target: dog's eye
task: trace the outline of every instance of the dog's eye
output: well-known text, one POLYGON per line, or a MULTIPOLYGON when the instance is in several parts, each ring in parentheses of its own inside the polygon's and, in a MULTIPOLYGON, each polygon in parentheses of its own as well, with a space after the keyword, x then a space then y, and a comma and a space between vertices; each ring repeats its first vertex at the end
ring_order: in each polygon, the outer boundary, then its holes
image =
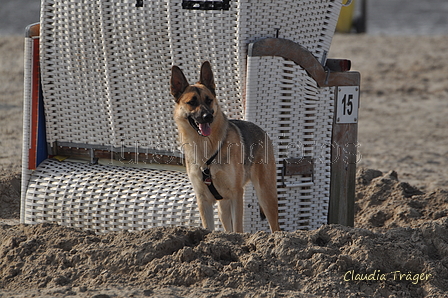
POLYGON ((213 99, 208 97, 206 97, 206 104, 209 105, 213 102, 213 99))
POLYGON ((187 102, 187 104, 194 107, 198 105, 198 102, 196 96, 194 96, 191 100, 187 102))

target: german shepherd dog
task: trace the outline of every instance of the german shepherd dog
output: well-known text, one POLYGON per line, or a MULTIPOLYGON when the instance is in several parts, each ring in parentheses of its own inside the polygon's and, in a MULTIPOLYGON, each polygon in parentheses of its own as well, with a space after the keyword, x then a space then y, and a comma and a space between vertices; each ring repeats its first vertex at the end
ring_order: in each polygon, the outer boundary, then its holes
POLYGON ((213 203, 218 202, 218 214, 226 232, 243 232, 243 196, 245 184, 250 180, 255 188, 262 214, 267 218, 272 232, 280 230, 278 222, 278 203, 276 181, 276 161, 274 156, 272 143, 263 130, 251 122, 236 120, 228 120, 226 116, 221 110, 216 98, 214 78, 211 67, 209 62, 204 62, 201 67, 199 82, 190 86, 180 67, 172 66, 171 81, 171 92, 175 99, 174 119, 177 125, 180 139, 185 155, 187 173, 194 189, 202 222, 204 228, 214 230, 213 203))

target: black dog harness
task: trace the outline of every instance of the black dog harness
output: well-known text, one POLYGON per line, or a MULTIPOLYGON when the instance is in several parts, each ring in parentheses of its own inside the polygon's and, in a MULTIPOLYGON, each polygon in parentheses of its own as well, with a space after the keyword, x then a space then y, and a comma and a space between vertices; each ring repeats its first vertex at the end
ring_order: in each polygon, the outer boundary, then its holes
POLYGON ((201 168, 203 179, 204 184, 207 185, 208 188, 216 200, 220 200, 224 198, 219 194, 213 183, 212 178, 209 167, 218 154, 220 150, 220 148, 219 148, 216 153, 207 160, 205 169, 201 168))

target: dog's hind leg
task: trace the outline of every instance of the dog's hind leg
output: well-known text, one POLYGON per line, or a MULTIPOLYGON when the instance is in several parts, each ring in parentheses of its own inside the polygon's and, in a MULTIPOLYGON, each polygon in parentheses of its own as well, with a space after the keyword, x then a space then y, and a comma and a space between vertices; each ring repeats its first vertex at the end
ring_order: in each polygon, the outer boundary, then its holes
POLYGON ((258 199, 260 207, 265 215, 269 223, 272 232, 276 231, 280 231, 278 220, 278 200, 276 182, 276 171, 275 164, 269 164, 262 163, 258 164, 254 164, 251 169, 251 180, 256 192, 258 199))

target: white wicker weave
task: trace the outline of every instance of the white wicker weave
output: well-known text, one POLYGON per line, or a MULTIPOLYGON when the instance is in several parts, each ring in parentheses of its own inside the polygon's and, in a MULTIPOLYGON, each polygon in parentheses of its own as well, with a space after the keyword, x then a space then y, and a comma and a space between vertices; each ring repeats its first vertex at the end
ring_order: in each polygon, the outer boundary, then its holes
MULTIPOLYGON (((207 59, 211 62, 217 85, 217 95, 225 112, 230 118, 251 120, 264 128, 272 138, 277 151, 281 229, 288 230, 316 228, 326 221, 329 192, 329 149, 334 98, 331 88, 321 88, 298 66, 281 58, 263 57, 247 57, 247 44, 260 38, 277 36, 300 43, 320 60, 324 59, 329 48, 341 5, 341 0, 304 0, 296 1, 264 0, 255 1, 241 0, 230 1, 230 10, 182 10, 181 0, 160 0, 144 1, 144 7, 135 7, 135 0, 43 0, 41 16, 41 68, 47 127, 48 144, 91 148, 138 148, 154 152, 167 151, 178 156, 177 133, 172 115, 173 99, 169 92, 170 65, 180 65, 191 83, 197 79, 200 64, 207 59), (281 160, 290 157, 312 156, 315 160, 314 175, 286 177, 286 188, 281 180, 281 160)), ((197 212, 193 207, 193 193, 183 173, 182 183, 174 174, 162 174, 155 170, 104 168, 97 171, 89 166, 51 160, 44 163, 34 172, 23 198, 22 222, 31 223, 50 220, 70 225, 87 227, 99 231, 122 229, 138 229, 165 224, 198 224, 197 212), (88 186, 81 183, 75 171, 88 175, 88 186), (164 193, 158 190, 167 190, 166 184, 182 191, 164 193), (155 212, 157 208, 166 209, 163 204, 169 204, 168 214, 155 212), (132 185, 121 191, 121 179, 132 185), (125 206, 129 196, 133 200, 129 208, 125 206), (159 179, 156 190, 143 184, 153 185, 159 179), (111 175, 112 183, 104 179, 104 175, 111 175)), ((244 226, 246 231, 268 230, 267 222, 260 221, 258 205, 250 185, 246 190, 244 226)))
MULTIPOLYGON (((296 157, 310 157, 314 159, 314 175, 301 175, 285 177, 285 181, 278 184, 280 223, 283 230, 293 230, 298 228, 309 229, 317 228, 327 221, 329 191, 331 131, 333 120, 333 105, 334 99, 333 88, 318 88, 315 81, 309 77, 305 71, 290 61, 275 57, 249 57, 248 62, 248 76, 250 80, 247 85, 247 95, 246 118, 262 127, 269 135, 276 136, 274 144, 277 155, 278 180, 281 181, 282 161, 287 158, 296 157)), ((253 207, 251 212, 256 212, 256 198, 251 194, 244 199, 253 207)), ((246 216, 248 220, 254 221, 255 216, 246 216)))
POLYGON ((33 41, 30 37, 25 38, 24 51, 24 90, 23 113, 23 131, 22 154, 22 166, 21 189, 21 221, 23 222, 23 218, 24 213, 27 208, 27 204, 25 204, 27 187, 32 172, 29 168, 29 163, 30 135, 31 112, 31 108, 30 106, 32 94, 31 94, 33 73, 32 69, 33 61, 33 41))
POLYGON ((206 60, 211 60, 217 84, 217 94, 229 118, 242 118, 244 114, 243 98, 245 86, 247 44, 263 37, 279 36, 299 43, 307 48, 319 59, 328 51, 341 3, 335 0, 303 0, 294 2, 274 0, 246 1, 231 1, 231 8, 227 11, 202 11, 181 9, 181 0, 145 1, 143 7, 136 8, 134 0, 96 1, 87 0, 74 2, 44 0, 42 4, 41 33, 42 80, 46 102, 48 128, 47 142, 74 143, 120 147, 133 147, 137 141, 139 147, 172 151, 178 135, 172 117, 173 101, 168 89, 171 64, 179 65, 191 81, 197 80, 200 63, 206 60))
POLYGON ((34 173, 29 183, 25 203, 27 207, 24 215, 26 223, 56 222, 64 225, 92 230, 98 232, 125 230, 140 230, 152 227, 179 225, 201 226, 200 220, 194 195, 187 176, 185 172, 165 170, 153 170, 138 168, 97 165, 90 165, 86 163, 65 161, 61 162, 54 159, 48 159, 42 163, 34 173))

